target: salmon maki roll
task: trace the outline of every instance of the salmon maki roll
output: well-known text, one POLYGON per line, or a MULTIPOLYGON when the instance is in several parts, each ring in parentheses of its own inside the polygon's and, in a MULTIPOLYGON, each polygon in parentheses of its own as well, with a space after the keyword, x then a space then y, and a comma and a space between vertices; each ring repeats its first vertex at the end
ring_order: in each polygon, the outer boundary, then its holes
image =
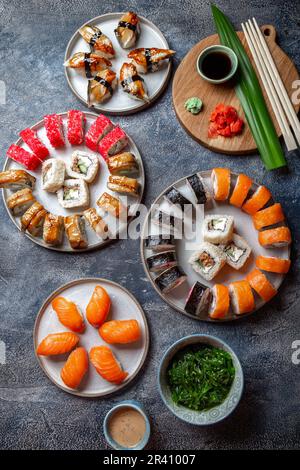
POLYGON ((246 201, 242 207, 243 211, 250 215, 253 215, 258 211, 264 207, 271 198, 272 196, 270 191, 264 186, 259 186, 252 196, 246 201))
POLYGON ((276 224, 283 221, 285 217, 280 203, 277 203, 273 205, 257 212, 252 216, 252 218, 255 228, 258 230, 268 226, 276 224))
POLYGON ((70 388, 74 389, 78 388, 82 380, 88 369, 88 355, 86 351, 83 347, 79 347, 72 351, 67 360, 61 371, 61 378, 65 384, 70 388))
POLYGON ((125 344, 134 342, 140 339, 141 335, 141 332, 139 324, 134 318, 129 320, 117 320, 105 322, 99 329, 99 333, 102 339, 109 344, 125 344))
POLYGON ((47 137, 50 143, 53 148, 59 148, 64 146, 65 144, 64 140, 63 127, 63 123, 62 118, 60 115, 54 114, 50 114, 52 115, 48 115, 44 116, 44 123, 47 137))
POLYGON ((225 318, 227 314, 229 309, 230 301, 229 291, 227 286, 220 284, 215 284, 212 290, 212 302, 209 311, 209 316, 214 319, 220 319, 225 318))
POLYGON ((262 270, 264 271, 277 273, 280 274, 284 274, 288 272, 290 267, 291 261, 288 259, 284 259, 273 257, 267 257, 261 255, 257 257, 256 262, 256 266, 262 270))
POLYGON ((250 312, 255 308, 255 302, 254 297, 249 282, 246 280, 242 280, 240 281, 236 281, 229 284, 229 290, 232 308, 235 314, 239 315, 250 312))
POLYGON ((28 128, 26 128, 19 133, 19 135, 28 146, 33 153, 41 160, 43 160, 49 156, 49 151, 47 148, 40 140, 37 136, 37 134, 35 130, 28 128))
POLYGON ((85 330, 85 326, 83 317, 79 309, 75 303, 65 298, 60 296, 55 298, 52 302, 52 307, 56 313, 59 321, 67 328, 77 333, 81 333, 85 330))
POLYGON ((235 206, 236 207, 240 208, 243 204, 245 200, 252 185, 252 179, 247 176, 244 174, 239 174, 235 187, 230 198, 230 204, 235 206))
POLYGON ((79 341, 79 336, 72 332, 64 332, 60 333, 56 333, 47 335, 38 346, 36 352, 39 355, 47 356, 58 355, 67 353, 73 349, 77 345, 79 341))
POLYGON ((86 317, 89 323, 96 328, 98 328, 105 322, 110 310, 111 302, 110 298, 106 290, 102 287, 98 285, 94 290, 91 298, 86 308, 86 317))
POLYGON ((263 273, 258 269, 255 269, 249 273, 246 277, 251 286, 260 297, 266 302, 267 302, 276 295, 277 291, 271 283, 263 273))
POLYGON ((258 237, 259 243, 263 246, 267 248, 275 248, 289 245, 291 242, 291 233, 288 227, 284 226, 266 230, 259 232, 258 237))
POLYGON ((124 381, 128 375, 128 373, 124 371, 111 350, 108 346, 98 346, 91 349, 89 354, 90 360, 93 365, 100 376, 107 381, 111 383, 118 384, 124 381))
POLYGON ((211 176, 213 185, 214 199, 220 201, 224 201, 228 199, 230 190, 231 174, 229 169, 225 168, 215 168, 212 170, 212 174, 211 176))

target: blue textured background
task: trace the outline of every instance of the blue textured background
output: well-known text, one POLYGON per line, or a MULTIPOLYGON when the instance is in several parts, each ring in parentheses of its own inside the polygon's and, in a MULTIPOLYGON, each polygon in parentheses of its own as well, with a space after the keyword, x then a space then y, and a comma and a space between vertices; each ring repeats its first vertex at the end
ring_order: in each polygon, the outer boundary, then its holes
MULTIPOLYGON (((142 113, 120 119, 142 151, 147 179, 145 202, 149 205, 162 189, 178 178, 195 171, 226 164, 236 171, 243 171, 269 187, 277 200, 282 203, 293 233, 293 267, 275 300, 255 315, 239 322, 223 325, 212 325, 195 322, 173 311, 161 301, 151 288, 141 266, 138 241, 120 241, 103 250, 81 255, 60 254, 40 248, 19 233, 11 223, 1 201, 0 250, 0 337, 7 345, 7 364, 0 366, 0 447, 8 449, 107 449, 102 433, 102 419, 112 405, 121 399, 134 398, 142 401, 152 418, 153 431, 150 449, 282 448, 299 448, 299 367, 291 363, 291 341, 300 339, 298 298, 299 288, 299 263, 297 259, 299 236, 299 153, 289 154, 289 172, 266 172, 258 157, 227 157, 215 154, 201 147, 185 134, 176 119, 171 103, 171 82, 167 91, 152 108, 142 113), (144 370, 136 382, 120 395, 109 399, 89 400, 73 397, 57 389, 45 376, 35 360, 32 344, 32 333, 35 316, 44 299, 61 284, 82 276, 100 276, 115 280, 130 289, 144 307, 151 329, 151 348, 144 370), (180 422, 165 408, 159 396, 156 383, 157 368, 163 351, 177 338, 195 332, 215 334, 229 343, 238 354, 243 366, 246 380, 244 397, 237 411, 225 422, 209 429, 199 429, 180 422)), ((1 153, 2 164, 9 144, 16 140, 19 130, 41 119, 44 114, 63 111, 76 107, 83 109, 67 87, 62 66, 65 48, 73 32, 85 21, 103 13, 131 8, 153 21, 164 33, 171 47, 177 51, 175 66, 198 40, 214 32, 208 1, 191 0, 180 2, 176 0, 93 2, 77 0, 12 0, 8 2, 0 0, 1 79, 7 84, 7 105, 0 105, 1 153)), ((239 1, 216 1, 234 21, 237 28, 243 20, 254 15, 260 24, 271 23, 277 27, 279 43, 300 68, 300 2, 275 0, 239 1)))

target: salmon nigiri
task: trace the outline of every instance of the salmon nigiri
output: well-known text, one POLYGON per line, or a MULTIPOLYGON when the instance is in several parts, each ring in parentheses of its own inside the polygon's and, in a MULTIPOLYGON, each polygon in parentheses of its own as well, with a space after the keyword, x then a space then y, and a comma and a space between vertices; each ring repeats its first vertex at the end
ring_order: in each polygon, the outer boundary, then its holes
POLYGON ((86 351, 83 347, 79 347, 72 351, 67 360, 61 371, 61 377, 64 383, 69 387, 75 389, 79 386, 82 380, 88 369, 88 355, 86 351))
POLYGON ((90 360, 93 365, 100 376, 107 381, 112 383, 119 384, 124 381, 128 374, 128 373, 124 371, 111 350, 108 346, 98 346, 91 349, 89 354, 90 360))
POLYGON ((106 290, 102 287, 98 285, 95 288, 91 298, 86 308, 86 316, 89 323, 96 328, 99 328, 105 321, 108 315, 110 309, 111 301, 109 296, 106 290))
POLYGON ((78 335, 72 332, 64 332, 58 333, 50 334, 44 338, 38 346, 36 351, 38 355, 49 356, 55 355, 64 354, 70 351, 78 344, 79 340, 78 335))
POLYGON ((99 333, 102 339, 106 342, 110 344, 116 344, 114 343, 124 344, 134 342, 138 340, 141 336, 141 332, 139 324, 134 318, 129 320, 116 320, 105 322, 99 329, 99 333))
POLYGON ((85 330, 85 326, 83 317, 81 313, 75 303, 63 297, 56 297, 52 302, 52 307, 56 313, 59 320, 65 327, 77 333, 81 333, 85 330))

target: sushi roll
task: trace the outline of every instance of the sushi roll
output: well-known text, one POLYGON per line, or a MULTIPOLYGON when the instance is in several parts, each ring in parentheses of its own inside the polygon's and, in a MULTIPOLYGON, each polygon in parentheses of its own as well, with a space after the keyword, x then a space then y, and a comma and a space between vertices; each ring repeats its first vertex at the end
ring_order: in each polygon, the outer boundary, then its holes
POLYGON ((254 297, 249 282, 246 280, 242 280, 240 281, 236 281, 229 284, 229 289, 231 304, 234 313, 238 315, 250 312, 255 308, 255 302, 254 297))
POLYGON ((150 249, 154 252, 158 253, 171 250, 175 250, 174 238, 173 235, 168 235, 170 236, 159 234, 161 235, 152 235, 148 236, 145 240, 145 248, 150 249))
POLYGON ((71 57, 66 61, 64 62, 64 66, 73 69, 85 78, 90 79, 94 76, 100 71, 108 68, 112 66, 112 63, 107 59, 101 56, 97 53, 89 52, 77 52, 71 57))
POLYGON ((288 246, 291 242, 291 233, 288 227, 284 226, 266 230, 259 232, 258 237, 259 243, 266 248, 276 248, 284 246, 288 246))
POLYGON ((48 212, 43 208, 34 216, 27 227, 27 230, 31 235, 36 237, 36 236, 40 235, 43 229, 45 218, 48 212))
POLYGON ((136 13, 130 11, 122 15, 117 27, 114 31, 120 45, 124 49, 128 49, 134 47, 140 34, 140 24, 139 19, 136 13))
POLYGON ((43 229, 43 239, 45 243, 52 246, 56 246, 61 244, 63 240, 64 226, 64 220, 62 216, 58 216, 50 213, 48 213, 45 218, 43 229))
POLYGON ((178 206, 179 206, 182 211, 184 211, 184 207, 185 205, 189 205, 192 203, 184 196, 174 187, 171 188, 171 189, 167 191, 164 195, 164 197, 167 201, 173 205, 178 206))
POLYGON ((186 179, 186 181, 196 200, 197 204, 204 204, 209 200, 211 199, 211 195, 201 176, 198 174, 193 174, 186 179))
POLYGON ((113 129, 113 125, 110 119, 103 115, 99 115, 93 123, 86 134, 85 139, 85 143, 88 148, 96 152, 98 149, 98 145, 100 140, 113 129))
POLYGON ((256 229, 259 230, 265 227, 273 225, 278 223, 284 221, 285 217, 280 202, 266 208, 256 212, 252 217, 253 222, 256 229))
POLYGON ((85 25, 79 29, 79 32, 82 37, 89 45, 92 51, 96 51, 100 56, 110 59, 114 57, 115 53, 111 40, 104 34, 102 32, 98 27, 90 25, 85 25))
POLYGON ((72 215, 64 218, 64 225, 67 237, 69 241, 70 245, 73 249, 85 249, 88 245, 86 235, 84 222, 83 218, 79 215, 72 215))
POLYGON ((249 273, 246 278, 249 283, 256 293, 266 302, 270 300, 276 295, 277 291, 271 283, 263 273, 258 269, 255 269, 249 273))
POLYGON ((231 175, 230 170, 226 168, 214 168, 212 171, 211 177, 213 185, 214 199, 218 201, 224 201, 228 199, 230 191, 231 175))
POLYGON ((64 161, 54 158, 52 158, 45 161, 42 166, 42 189, 48 192, 53 193, 59 190, 63 186, 65 177, 65 165, 64 161))
POLYGON ((40 164, 41 164, 41 160, 34 154, 29 152, 21 147, 15 144, 12 144, 7 151, 7 157, 13 160, 23 166, 28 170, 35 171, 40 164))
POLYGON ((168 251, 164 252, 161 252, 150 257, 146 260, 148 267, 151 272, 160 272, 165 270, 171 267, 176 265, 177 263, 175 251, 168 251))
POLYGON ((94 180, 98 172, 99 168, 99 160, 97 156, 80 150, 76 150, 72 155, 70 164, 66 164, 66 171, 67 175, 71 178, 78 178, 90 183, 94 180))
POLYGON ((41 160, 43 160, 48 157, 49 157, 49 151, 47 148, 40 140, 37 136, 37 134, 35 130, 28 128, 26 128, 19 133, 19 135, 28 146, 33 153, 41 160))
POLYGON ((119 153, 122 149, 126 147, 128 143, 128 139, 126 133, 118 126, 111 131, 102 138, 98 146, 98 150, 102 157, 106 160, 111 156, 119 153))
POLYGON ((203 224, 203 233, 204 241, 216 244, 222 244, 226 243, 231 240, 233 237, 234 221, 233 217, 225 214, 220 215, 214 214, 209 215, 205 216, 203 224))
POLYGON ((183 223, 182 219, 179 218, 169 214, 163 212, 159 210, 156 210, 153 215, 151 219, 151 222, 159 227, 160 231, 166 231, 170 234, 179 233, 181 233, 181 231, 183 223))
POLYGON ((7 171, 0 172, 0 188, 14 190, 19 190, 27 188, 32 189, 35 187, 36 178, 28 173, 24 170, 9 170, 7 171))
POLYGON ((101 217, 97 213, 95 208, 89 208, 83 212, 83 215, 91 228, 93 229, 98 236, 104 240, 108 238, 109 236, 109 230, 107 225, 101 217))
POLYGON ((171 267, 159 274, 154 281, 156 285, 162 293, 167 294, 172 290, 180 286, 184 282, 186 281, 187 277, 181 267, 176 265, 176 266, 171 267))
POLYGON ((243 204, 242 209, 245 212, 250 215, 254 215, 254 214, 265 206, 271 198, 272 196, 269 190, 264 186, 259 186, 251 197, 243 204))
POLYGON ((62 118, 60 115, 54 114, 50 114, 52 115, 48 115, 44 116, 44 123, 47 137, 50 143, 53 148, 59 148, 64 146, 65 144, 64 140, 63 127, 63 123, 62 118))
POLYGON ((88 81, 87 92, 88 104, 89 108, 95 104, 103 103, 112 97, 115 89, 117 85, 117 77, 114 71, 109 69, 105 69, 97 73, 92 79, 88 81))
POLYGON ((137 175, 139 171, 139 167, 137 161, 135 157, 132 153, 128 152, 124 152, 110 157, 107 160, 107 165, 109 170, 112 175, 125 176, 133 176, 137 175))
POLYGON ((83 112, 79 110, 68 110, 67 132, 67 136, 68 140, 71 145, 81 145, 84 141, 84 128, 86 120, 83 112))
POLYGON ((184 310, 188 313, 197 317, 202 317, 206 315, 208 311, 211 298, 211 289, 197 281, 192 287, 188 295, 185 305, 184 310))
POLYGON ((13 215, 18 216, 24 213, 36 200, 32 193, 32 189, 26 188, 16 192, 7 198, 6 202, 8 207, 13 214, 13 215))
POLYGON ((229 311, 230 301, 229 290, 227 286, 220 284, 215 284, 212 289, 212 301, 210 306, 209 313, 210 318, 217 319, 221 319, 226 317, 229 311))
POLYGON ((189 262, 194 270, 196 272, 208 281, 212 280, 219 272, 222 268, 226 262, 226 258, 223 252, 220 248, 209 243, 203 242, 199 247, 197 251, 190 257, 189 262))
POLYGON ((57 192, 58 201, 61 206, 65 208, 74 208, 85 207, 89 205, 89 189, 87 184, 84 180, 80 179, 66 179, 63 184, 63 185, 57 192))
POLYGON ((249 257, 251 253, 251 249, 246 240, 237 234, 233 234, 233 239, 226 244, 220 247, 223 251, 226 257, 226 263, 233 268, 237 270, 241 269, 244 265, 249 257))
POLYGON ((252 179, 247 176, 244 174, 239 174, 236 183, 235 187, 230 198, 230 204, 235 206, 236 207, 241 208, 245 200, 252 185, 252 179))
POLYGON ((138 73, 136 67, 131 63, 123 63, 120 72, 120 81, 123 91, 129 95, 132 98, 139 101, 148 102, 150 101, 149 98, 144 80, 138 73))
POLYGON ((44 210, 44 207, 37 201, 30 206, 22 216, 21 219, 21 229, 25 231, 28 227, 30 223, 33 219, 40 211, 44 210))
POLYGON ((126 212, 127 212, 120 199, 113 196, 105 192, 104 192, 98 200, 97 199, 97 204, 99 207, 104 213, 107 212, 117 218, 119 218, 123 216, 125 216, 126 212))
POLYGON ((113 191, 130 196, 137 196, 139 192, 139 184, 137 180, 133 178, 131 178, 124 176, 116 176, 110 175, 108 180, 107 187, 112 191, 113 191))
POLYGON ((257 257, 256 262, 256 266, 260 269, 264 271, 276 273, 280 274, 284 274, 288 272, 290 268, 291 262, 289 259, 285 259, 274 257, 267 257, 261 255, 257 257))
POLYGON ((129 58, 136 68, 138 73, 146 74, 149 72, 155 72, 159 70, 164 63, 164 61, 169 60, 175 53, 175 51, 167 49, 151 48, 140 48, 133 50, 128 54, 128 58, 129 58))

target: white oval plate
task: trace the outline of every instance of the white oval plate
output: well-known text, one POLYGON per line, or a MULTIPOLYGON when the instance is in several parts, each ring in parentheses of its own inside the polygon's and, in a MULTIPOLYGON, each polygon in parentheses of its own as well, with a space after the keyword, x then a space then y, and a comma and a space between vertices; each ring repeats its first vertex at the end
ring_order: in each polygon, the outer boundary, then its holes
MULTIPOLYGON (((93 152, 83 144, 79 146, 72 146, 68 143, 65 131, 65 147, 58 149, 52 148, 47 138, 43 119, 31 127, 37 131, 37 135, 42 142, 46 145, 50 152, 50 158, 54 157, 60 158, 66 161, 71 159, 72 153, 76 150, 82 150, 87 152, 97 154, 100 165, 98 174, 93 183, 89 184, 90 196, 90 207, 97 207, 96 201, 104 191, 115 194, 106 187, 109 174, 108 168, 100 154, 93 152)), ((36 198, 48 211, 57 215, 67 216, 73 213, 82 213, 82 209, 65 209, 59 205, 56 193, 49 193, 42 189, 41 180, 41 166, 35 171, 30 173, 36 177, 37 181, 33 192, 36 198)), ((56 247, 47 245, 41 237, 34 237, 26 232, 25 235, 37 244, 46 248, 58 251, 71 252, 87 251, 104 246, 112 240, 103 240, 97 236, 93 230, 85 223, 88 241, 88 247, 82 250, 75 250, 71 248, 65 234, 63 244, 56 247)), ((141 155, 133 140, 128 135, 129 143, 125 150, 133 153, 136 157, 139 167, 139 174, 138 179, 140 186, 139 197, 128 197, 127 203, 130 207, 129 212, 129 216, 133 216, 136 212, 141 201, 143 193, 145 180, 144 170, 141 155)), ((19 230, 21 231, 20 218, 14 216, 8 208, 6 202, 7 197, 11 194, 11 190, 3 189, 3 198, 5 206, 10 217, 19 230)), ((11 159, 7 158, 4 166, 3 171, 14 169, 23 168, 23 167, 11 159)), ((86 131, 99 115, 89 112, 84 112, 86 119, 86 131)), ((107 215, 105 219, 109 226, 114 227, 114 217, 107 215)), ((127 224, 126 221, 120 221, 118 234, 126 229, 127 224)), ((59 113, 62 116, 65 130, 67 125, 67 113, 59 113)), ((29 150, 21 138, 15 143, 29 150)), ((118 197, 125 203, 126 197, 117 194, 118 197)), ((112 236, 117 234, 112 231, 112 236)))
MULTIPOLYGON (((149 234, 159 234, 159 228, 150 222, 152 207, 148 213, 142 230, 141 239, 141 256, 145 271, 153 287, 163 300, 173 308, 178 311, 188 316, 197 320, 216 322, 221 322, 239 319, 253 313, 263 306, 266 303, 254 293, 256 306, 256 309, 248 314, 235 315, 231 311, 226 318, 216 320, 209 317, 199 318, 184 311, 185 302, 191 287, 197 281, 210 287, 217 283, 228 285, 232 281, 240 280, 245 278, 247 274, 255 268, 255 260, 258 255, 282 257, 288 259, 290 254, 290 247, 285 247, 274 249, 266 249, 261 246, 258 241, 257 230, 255 229, 250 216, 234 206, 230 205, 229 202, 220 202, 212 200, 204 205, 204 215, 213 213, 230 215, 234 216, 235 232, 246 239, 252 249, 252 253, 243 268, 238 271, 227 265, 225 265, 217 276, 211 281, 207 281, 194 271, 188 261, 195 248, 188 252, 185 247, 186 239, 176 240, 176 252, 178 263, 182 268, 188 277, 187 281, 167 294, 163 294, 156 285, 154 281, 156 274, 149 271, 146 260, 149 256, 153 255, 152 251, 145 247, 145 239, 149 234)), ((163 197, 166 192, 173 186, 191 201, 193 201, 193 195, 186 182, 186 177, 178 180, 163 191, 154 201, 153 205, 159 205, 166 204, 163 197)), ((284 278, 284 275, 272 273, 265 273, 276 289, 279 288, 284 278)), ((211 187, 210 171, 203 171, 199 172, 209 187, 211 187)), ((231 191, 235 184, 237 174, 231 171, 231 191)), ((202 239, 201 230, 197 232, 195 243, 201 243, 202 239)), ((257 183, 253 183, 253 190, 259 186, 257 183)))
MULTIPOLYGON (((169 49, 168 44, 164 36, 158 28, 150 21, 143 17, 139 16, 141 27, 141 34, 135 46, 130 49, 122 49, 117 40, 114 31, 121 17, 124 13, 116 13, 105 14, 92 19, 84 24, 77 30, 68 43, 65 55, 65 61, 69 59, 75 52, 89 52, 89 46, 83 39, 78 31, 82 27, 87 24, 99 27, 111 40, 117 56, 112 60, 112 69, 116 72, 118 77, 121 66, 127 59, 127 54, 133 49, 143 47, 153 47, 169 49)), ((115 115, 124 115, 131 114, 146 108, 154 102, 164 90, 170 77, 171 71, 171 62, 166 61, 160 70, 154 73, 142 75, 147 86, 150 102, 146 103, 132 99, 122 89, 120 85, 116 88, 112 97, 106 102, 93 106, 94 110, 115 115)), ((87 97, 87 79, 80 75, 73 69, 65 67, 65 73, 68 84, 75 95, 81 102, 88 106, 87 97)))
MULTIPOLYGON (((120 385, 111 384, 103 379, 89 362, 89 369, 80 387, 76 390, 71 389, 64 384, 60 376, 60 372, 69 354, 54 357, 36 356, 41 367, 50 380, 60 388, 69 393, 84 397, 98 397, 105 396, 120 390, 129 384, 139 372, 146 358, 149 345, 149 332, 146 318, 141 306, 130 292, 119 284, 109 280, 98 278, 87 278, 72 281, 60 287, 48 297, 40 309, 35 322, 33 335, 35 352, 39 343, 49 334, 66 331, 70 331, 59 322, 56 314, 51 306, 52 300, 59 295, 66 297, 75 302, 80 308, 85 317, 85 309, 96 285, 100 285, 105 288, 111 298, 112 304, 108 320, 136 319, 139 323, 142 333, 141 339, 134 343, 123 345, 109 345, 124 369, 129 374, 126 380, 120 385)), ((106 344, 99 335, 98 330, 90 325, 85 318, 86 330, 80 337, 79 346, 83 346, 88 352, 92 347, 106 344)))

